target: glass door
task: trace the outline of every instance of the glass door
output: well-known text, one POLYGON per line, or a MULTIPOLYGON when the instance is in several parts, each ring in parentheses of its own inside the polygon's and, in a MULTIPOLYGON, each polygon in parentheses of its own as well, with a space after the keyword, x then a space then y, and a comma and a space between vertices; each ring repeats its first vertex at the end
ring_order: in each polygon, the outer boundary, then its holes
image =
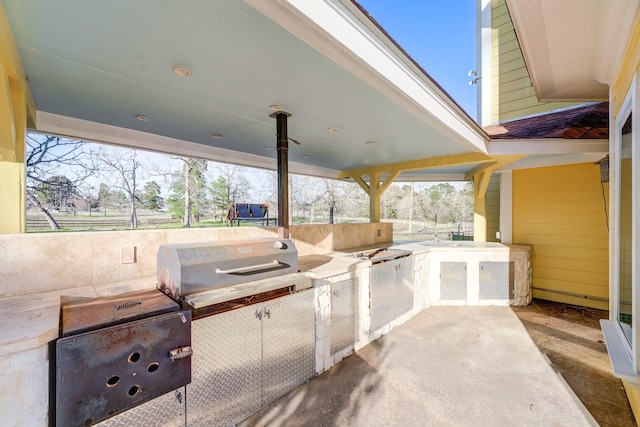
POLYGON ((619 210, 618 226, 619 232, 618 245, 619 249, 617 295, 617 320, 629 345, 632 346, 633 318, 633 243, 633 151, 632 146, 633 135, 632 112, 629 112, 622 123, 622 127, 618 130, 620 159, 618 188, 619 196, 619 210))

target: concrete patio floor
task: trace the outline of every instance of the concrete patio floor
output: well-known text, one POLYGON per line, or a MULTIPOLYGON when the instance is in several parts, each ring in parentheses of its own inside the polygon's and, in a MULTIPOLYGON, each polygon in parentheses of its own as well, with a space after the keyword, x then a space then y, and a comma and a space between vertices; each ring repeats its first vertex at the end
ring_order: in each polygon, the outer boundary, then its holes
POLYGON ((563 379, 554 370, 545 356, 540 352, 510 307, 431 307, 335 366, 241 423, 240 426, 433 426, 581 426, 597 424, 563 379))

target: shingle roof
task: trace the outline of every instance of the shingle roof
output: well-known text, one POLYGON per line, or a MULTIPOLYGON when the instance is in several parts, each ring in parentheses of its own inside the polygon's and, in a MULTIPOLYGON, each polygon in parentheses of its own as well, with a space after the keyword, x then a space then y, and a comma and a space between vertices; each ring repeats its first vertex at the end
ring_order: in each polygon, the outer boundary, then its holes
POLYGON ((526 118, 482 127, 492 139, 530 139, 551 138, 574 139, 607 139, 609 135, 609 123, 608 102, 603 102, 580 107, 526 118))

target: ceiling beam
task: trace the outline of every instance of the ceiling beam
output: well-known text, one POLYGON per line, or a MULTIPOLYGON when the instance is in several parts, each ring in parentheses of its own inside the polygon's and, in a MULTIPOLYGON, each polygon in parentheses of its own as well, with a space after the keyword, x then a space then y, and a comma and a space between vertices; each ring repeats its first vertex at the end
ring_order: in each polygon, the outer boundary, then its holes
POLYGON ((469 180, 474 179, 477 174, 484 172, 489 175, 494 171, 500 168, 517 161, 525 157, 525 154, 516 154, 514 155, 507 155, 493 156, 491 162, 484 163, 471 170, 465 174, 465 180, 469 180))
POLYGON ((371 176, 375 173, 388 173, 397 175, 402 172, 416 170, 445 167, 487 162, 491 162, 492 158, 482 153, 467 153, 461 154, 420 159, 403 162, 392 163, 388 164, 340 171, 337 176, 338 179, 352 178, 366 176, 371 176))

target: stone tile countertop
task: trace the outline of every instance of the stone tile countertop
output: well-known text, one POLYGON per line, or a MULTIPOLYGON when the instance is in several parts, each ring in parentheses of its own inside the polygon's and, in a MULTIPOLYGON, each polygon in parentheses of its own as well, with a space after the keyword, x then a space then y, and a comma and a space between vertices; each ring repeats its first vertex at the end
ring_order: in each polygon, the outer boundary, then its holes
POLYGON ((89 286, 0 298, 0 357, 43 346, 49 342, 58 338, 61 300, 65 298, 90 298, 114 295, 131 291, 155 287, 155 277, 146 279, 125 282, 97 287, 89 286))
MULTIPOLYGON (((59 337, 59 326, 61 301, 65 298, 93 298, 103 296, 110 296, 132 291, 151 288, 155 288, 156 277, 147 278, 94 287, 88 286, 0 298, 0 357, 39 347, 59 337)), ((312 279, 324 278, 334 276, 368 266, 369 262, 348 256, 354 252, 372 248, 355 248, 347 250, 328 254, 303 256, 299 258, 299 271, 312 279)))

